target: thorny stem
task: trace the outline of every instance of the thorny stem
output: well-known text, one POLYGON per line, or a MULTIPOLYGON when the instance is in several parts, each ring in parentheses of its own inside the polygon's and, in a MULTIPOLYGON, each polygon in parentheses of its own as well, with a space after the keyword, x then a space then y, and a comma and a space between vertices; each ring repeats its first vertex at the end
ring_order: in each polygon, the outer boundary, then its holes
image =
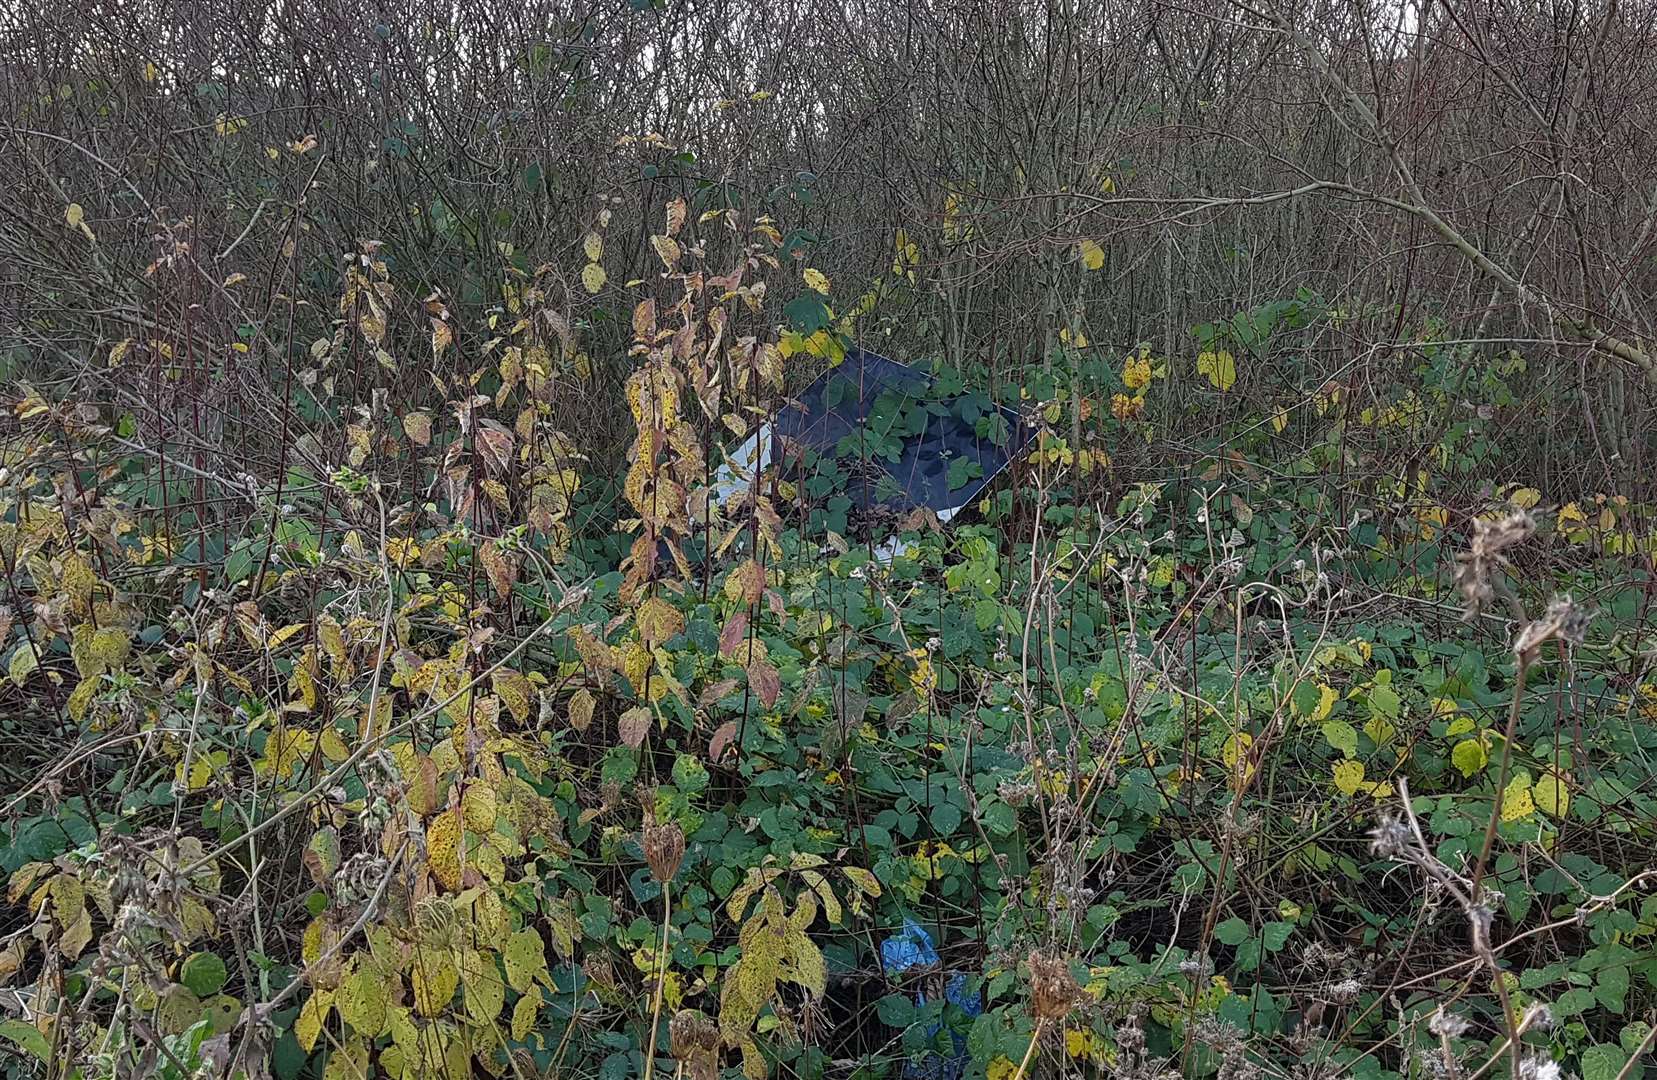
POLYGON ((645 1065, 643 1080, 650 1080, 653 1071, 660 1014, 663 1001, 668 958, 668 939, 671 915, 670 882, 663 881, 662 885, 663 893, 663 910, 661 944, 658 953, 658 966, 649 1039, 645 1048, 645 1065))

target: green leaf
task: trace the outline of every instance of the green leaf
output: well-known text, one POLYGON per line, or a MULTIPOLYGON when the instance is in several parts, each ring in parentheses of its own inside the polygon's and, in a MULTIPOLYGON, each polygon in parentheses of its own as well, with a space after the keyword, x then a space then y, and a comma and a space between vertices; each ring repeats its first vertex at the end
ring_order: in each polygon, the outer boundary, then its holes
POLYGON ((50 1044, 46 1038, 38 1029, 22 1021, 14 1020, 0 1021, 0 1037, 11 1041, 35 1056, 43 1063, 49 1062, 51 1051, 50 1044))
POLYGON ((1215 930, 1215 937, 1224 944, 1235 946, 1239 945, 1250 936, 1250 929, 1247 923, 1239 918, 1234 917, 1218 925, 1215 930))
POLYGON ((961 810, 955 803, 946 801, 938 804, 933 807, 930 815, 930 819, 934 833, 939 837, 947 837, 952 835, 961 824, 962 816, 961 810))
POLYGON ((1457 744, 1452 751, 1451 759, 1456 768, 1466 777, 1471 777, 1483 769, 1488 761, 1488 751, 1479 739, 1466 739, 1457 744))
POLYGON ((1331 719, 1324 722, 1321 729, 1324 737, 1329 744, 1350 759, 1357 756, 1358 738, 1356 730, 1348 721, 1331 719))
POLYGON ((986 829, 995 835, 1003 837, 1011 835, 1017 828, 1017 814, 1013 807, 998 800, 985 805, 982 816, 986 829))
POLYGON ((1267 951, 1272 952, 1280 951, 1284 947, 1294 928, 1292 924, 1287 922, 1272 922, 1265 925, 1262 929, 1261 937, 1267 951))
POLYGON ((217 993, 225 984, 227 977, 226 963, 216 954, 209 952, 197 952, 187 957, 180 967, 179 980, 199 997, 205 998, 217 993))
POLYGON ((1401 700, 1396 690, 1386 684, 1377 684, 1368 693, 1368 703, 1372 713, 1394 721, 1401 715, 1401 700))
POLYGON ((900 993, 893 993, 881 998, 877 1004, 877 1017, 890 1028, 906 1028, 913 1020, 915 1012, 914 1004, 908 996, 900 993))
POLYGON ((1616 1080, 1628 1060, 1629 1054, 1619 1046, 1612 1044, 1597 1044, 1584 1050, 1581 1057, 1582 1080, 1616 1080))

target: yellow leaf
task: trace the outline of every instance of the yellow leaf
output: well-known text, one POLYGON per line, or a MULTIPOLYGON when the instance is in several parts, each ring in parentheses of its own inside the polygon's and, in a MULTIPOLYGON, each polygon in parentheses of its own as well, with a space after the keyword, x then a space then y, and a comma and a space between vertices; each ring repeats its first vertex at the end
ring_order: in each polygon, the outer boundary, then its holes
POLYGON ((1279 410, 1273 414, 1271 420, 1274 431, 1280 433, 1285 430, 1288 423, 1289 417, 1287 410, 1279 410))
POLYGON ((450 811, 436 816, 428 827, 426 839, 428 868, 441 885, 451 891, 458 891, 461 883, 460 845, 462 837, 461 817, 458 813, 450 811))
POLYGON ((1512 492, 1509 496, 1509 501, 1520 508, 1525 509, 1532 509, 1540 502, 1541 494, 1536 488, 1524 487, 1512 492))
POLYGON ((1017 1069, 1017 1065, 1008 1057, 1004 1055, 997 1055, 988 1065, 986 1071, 986 1080, 1008 1080, 1017 1069))
POLYGON ((15 686, 22 687, 27 680, 38 668, 38 658, 32 646, 26 641, 19 644, 13 653, 8 666, 8 674, 15 686))
POLYGON ((314 1048, 323 1026, 333 1005, 334 994, 330 991, 318 991, 313 992, 304 1004, 298 1017, 294 1023, 293 1032, 302 1049, 308 1053, 314 1048))
POLYGON ((246 127, 248 122, 245 117, 231 116, 222 113, 215 119, 214 128, 219 137, 229 137, 242 131, 246 127))
POLYGON ((1142 352, 1128 359, 1122 371, 1122 381, 1129 390, 1138 390, 1148 385, 1152 378, 1152 370, 1149 357, 1142 352))
POLYGON ((1227 768, 1233 775, 1233 784, 1239 784, 1245 782, 1252 777, 1256 767, 1253 762, 1248 760, 1248 750, 1254 742, 1253 736, 1246 732, 1238 732, 1230 736, 1222 747, 1222 759, 1227 768), (1239 763, 1243 763, 1243 769, 1239 770, 1239 763))
POLYGON ((808 287, 824 295, 828 295, 830 291, 829 279, 818 269, 808 267, 803 272, 803 280, 808 287))
POLYGON ((515 933, 504 943, 500 953, 508 984, 516 991, 526 994, 530 992, 536 979, 544 975, 547 969, 543 941, 538 932, 532 928, 525 928, 515 933))
POLYGON ((388 994, 386 980, 370 968, 360 968, 342 982, 335 1001, 342 1018, 357 1032, 370 1037, 377 1036, 385 1025, 388 994))
POLYGON ((476 833, 487 833, 493 830, 498 812, 498 799, 495 790, 485 782, 477 781, 468 786, 462 800, 462 811, 466 827, 476 833))
POLYGON ((1570 793, 1566 780, 1550 771, 1536 781, 1532 793, 1535 804, 1546 813, 1555 818, 1563 818, 1567 814, 1570 803, 1570 793))
POLYGON ((1528 773, 1521 772, 1514 776, 1502 796, 1501 820, 1509 822, 1531 817, 1536 812, 1536 803, 1533 797, 1528 773))
POLYGON ((69 227, 77 229, 81 227, 84 221, 84 210, 80 203, 70 203, 66 209, 65 214, 65 220, 69 227))
POLYGON ((1103 250, 1097 242, 1091 239, 1083 239, 1078 246, 1082 263, 1087 271, 1099 271, 1104 264, 1105 258, 1103 250))
POLYGON ((435 1015, 449 1004, 459 984, 459 974, 449 952, 433 948, 419 950, 410 976, 416 1009, 423 1015, 430 1016, 435 1015))
POLYGON ((662 235, 654 235, 651 239, 653 247, 668 269, 673 269, 677 264, 681 256, 680 248, 677 242, 670 237, 662 235))
POLYGON ((1484 768, 1488 761, 1488 752, 1481 739, 1464 739, 1452 749, 1452 762, 1464 777, 1470 777, 1484 768))
POLYGON ((596 232, 589 232, 584 239, 583 244, 584 252, 589 262, 596 263, 601 259, 603 247, 602 237, 596 232))
POLYGON ((1345 760, 1333 764, 1334 785, 1344 794, 1350 796, 1355 794, 1364 784, 1365 767, 1361 761, 1345 760))
POLYGON ((1197 361, 1197 373, 1207 376, 1211 384, 1223 392, 1229 390, 1235 382, 1237 375, 1234 357, 1230 351, 1206 351, 1200 354, 1197 361))
POLYGON ((145 82, 155 83, 159 73, 157 65, 152 61, 146 61, 142 71, 142 76, 145 82))
POLYGON ((536 1021, 539 1005, 540 992, 535 990, 520 997, 514 1007, 511 1019, 511 1036, 514 1041, 523 1041, 533 1029, 536 1021))
POLYGON ((607 276, 603 267, 597 263, 590 263, 582 270, 581 279, 583 285, 589 294, 597 294, 604 286, 607 280, 607 276))

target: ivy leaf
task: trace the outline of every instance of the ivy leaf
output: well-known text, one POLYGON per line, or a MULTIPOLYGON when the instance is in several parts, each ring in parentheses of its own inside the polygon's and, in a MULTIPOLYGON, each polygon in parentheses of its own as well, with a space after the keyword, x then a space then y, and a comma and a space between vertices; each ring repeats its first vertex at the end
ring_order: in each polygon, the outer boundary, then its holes
POLYGON ((1373 714, 1391 720, 1396 720, 1401 714, 1401 700, 1397 692, 1390 685, 1378 683, 1368 693, 1368 704, 1373 714))
POLYGON ((1017 829, 1017 814, 1013 807, 1004 802, 996 801, 985 806, 982 813, 983 824, 992 834, 1002 837, 1011 835, 1017 829))
POLYGON ((901 1029, 906 1027, 912 1022, 915 1012, 914 1004, 908 996, 900 993, 892 993, 881 998, 877 1003, 877 1015, 881 1022, 892 1028, 901 1029))
POLYGON ((937 804, 931 809, 930 820, 935 836, 946 837, 953 835, 960 825, 962 818, 961 810, 955 803, 946 801, 937 804))

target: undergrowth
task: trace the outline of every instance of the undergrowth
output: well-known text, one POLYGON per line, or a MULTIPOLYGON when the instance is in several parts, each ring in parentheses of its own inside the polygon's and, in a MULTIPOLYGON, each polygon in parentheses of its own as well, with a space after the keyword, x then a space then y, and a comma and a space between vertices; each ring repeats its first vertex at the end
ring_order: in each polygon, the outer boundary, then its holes
MULTIPOLYGON (((9 1074, 60 1077, 718 1077, 1291 1076, 1295 1077, 1635 1076, 1650 1050, 1657 993, 1651 509, 1607 492, 1546 492, 1509 481, 1445 506, 1432 469, 1457 470, 1455 444, 1369 471, 1430 415, 1459 409, 1454 393, 1413 390, 1361 415, 1333 384, 1273 417, 1235 418, 1236 436, 1174 477, 1130 473, 1150 440, 1143 404, 1171 379, 1190 380, 1222 406, 1238 372, 1222 326, 1185 358, 1123 349, 1080 443, 1060 385, 1001 388, 1039 430, 1009 474, 947 530, 925 513, 861 522, 832 473, 757 475, 722 503, 709 489, 720 451, 856 342, 862 303, 834 312, 823 274, 790 266, 771 223, 673 201, 651 239, 661 274, 621 289, 604 274, 608 210, 597 213, 576 267, 522 269, 503 248, 498 303, 485 325, 458 325, 441 295, 405 297, 372 242, 344 262, 338 306, 311 342, 266 321, 244 346, 267 358, 282 407, 243 422, 268 437, 256 454, 215 456, 207 430, 180 431, 214 373, 191 333, 109 343, 118 377, 157 388, 150 411, 15 386, 0 475, 6 913, 0 950, 9 1074), (558 387, 592 376, 584 328, 621 319, 632 328, 625 394, 636 436, 624 461, 588 452, 559 428, 558 387), (1337 436, 1307 433, 1337 415, 1375 440, 1358 470, 1337 436), (895 559, 874 557, 880 528, 908 540, 895 559), (1264 463, 1298 434, 1288 466, 1264 463)), ((152 269, 179 290, 208 288, 180 239, 152 269)), ((941 399, 982 393, 969 371, 937 366, 941 399)), ((1328 317, 1305 296, 1282 319, 1328 317)))

